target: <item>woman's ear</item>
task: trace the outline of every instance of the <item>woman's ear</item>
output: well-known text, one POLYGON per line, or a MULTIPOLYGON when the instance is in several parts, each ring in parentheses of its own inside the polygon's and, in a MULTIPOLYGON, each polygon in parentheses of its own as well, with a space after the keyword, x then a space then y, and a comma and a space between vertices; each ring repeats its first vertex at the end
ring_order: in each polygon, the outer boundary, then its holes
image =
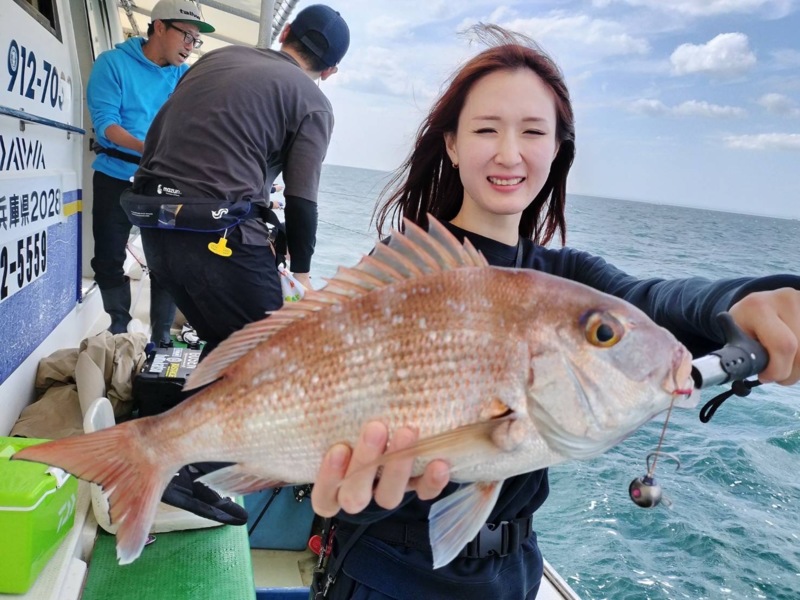
POLYGON ((459 164, 457 151, 456 150, 456 137, 455 132, 444 132, 444 139, 447 153, 449 158, 451 162, 455 165, 459 164))

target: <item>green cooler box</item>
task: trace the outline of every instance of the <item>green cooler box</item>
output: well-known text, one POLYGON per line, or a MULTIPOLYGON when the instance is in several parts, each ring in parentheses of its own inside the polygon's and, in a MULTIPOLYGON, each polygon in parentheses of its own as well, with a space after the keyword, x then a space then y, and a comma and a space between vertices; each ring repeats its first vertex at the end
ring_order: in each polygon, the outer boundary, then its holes
POLYGON ((0 437, 0 529, 3 539, 0 549, 0 593, 26 593, 73 526, 77 499, 78 483, 76 478, 61 470, 38 463, 8 460, 17 450, 46 441, 41 439, 0 437))

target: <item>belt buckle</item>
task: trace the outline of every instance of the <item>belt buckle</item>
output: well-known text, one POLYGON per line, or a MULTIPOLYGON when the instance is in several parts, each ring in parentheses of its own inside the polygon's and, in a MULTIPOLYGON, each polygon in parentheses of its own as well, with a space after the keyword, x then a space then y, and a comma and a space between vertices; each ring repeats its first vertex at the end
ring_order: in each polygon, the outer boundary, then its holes
POLYGON ((475 538, 465 546, 460 555, 466 558, 484 558, 492 556, 505 557, 518 549, 523 541, 527 539, 532 530, 532 517, 509 521, 502 521, 497 524, 485 523, 475 538))
POLYGON ((478 540, 478 554, 480 558, 495 556, 503 557, 508 555, 510 551, 510 547, 509 522, 503 521, 495 525, 490 523, 486 523, 479 533, 478 540))

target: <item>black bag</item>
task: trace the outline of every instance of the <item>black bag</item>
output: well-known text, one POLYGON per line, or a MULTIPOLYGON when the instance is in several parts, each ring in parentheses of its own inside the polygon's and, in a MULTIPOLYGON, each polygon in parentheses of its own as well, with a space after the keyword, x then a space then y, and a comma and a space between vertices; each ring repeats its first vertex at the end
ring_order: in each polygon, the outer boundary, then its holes
POLYGON ((166 348, 156 348, 149 353, 144 364, 139 372, 134 377, 132 383, 132 392, 134 408, 138 410, 138 417, 149 416, 165 412, 179 403, 188 396, 182 389, 188 377, 198 364, 201 353, 200 349, 173 347, 166 348))
POLYGON ((173 229, 200 232, 217 232, 237 226, 240 222, 260 216, 260 209, 249 200, 222 201, 214 198, 185 197, 181 196, 148 196, 136 194, 129 188, 124 191, 120 199, 121 205, 131 223, 141 228, 173 229))

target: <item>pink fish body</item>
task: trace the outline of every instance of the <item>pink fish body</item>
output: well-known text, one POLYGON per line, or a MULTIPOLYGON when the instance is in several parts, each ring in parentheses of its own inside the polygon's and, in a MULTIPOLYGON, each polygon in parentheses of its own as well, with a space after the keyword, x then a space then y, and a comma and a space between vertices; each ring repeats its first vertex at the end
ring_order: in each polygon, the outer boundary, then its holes
POLYGON ((430 529, 435 568, 448 563, 474 537, 494 507, 503 479, 571 459, 591 458, 605 451, 678 399, 680 405, 694 405, 682 397, 692 388, 690 354, 673 336, 632 305, 574 282, 535 271, 492 268, 468 241, 463 246, 433 218, 429 234, 411 224, 352 268, 341 268, 327 286, 238 331, 211 353, 189 379, 187 390, 211 384, 167 413, 124 423, 102 431, 26 448, 13 457, 47 463, 99 484, 109 495, 111 522, 119 522, 117 548, 120 564, 132 563, 141 552, 163 490, 181 465, 203 461, 236 462, 202 479, 223 494, 242 494, 277 485, 313 482, 325 451, 339 440, 354 444, 365 421, 382 420, 392 431, 404 425, 418 429, 420 442, 405 454, 416 455, 418 472, 433 457, 449 460, 453 480, 474 483, 437 502, 431 510, 430 529))

